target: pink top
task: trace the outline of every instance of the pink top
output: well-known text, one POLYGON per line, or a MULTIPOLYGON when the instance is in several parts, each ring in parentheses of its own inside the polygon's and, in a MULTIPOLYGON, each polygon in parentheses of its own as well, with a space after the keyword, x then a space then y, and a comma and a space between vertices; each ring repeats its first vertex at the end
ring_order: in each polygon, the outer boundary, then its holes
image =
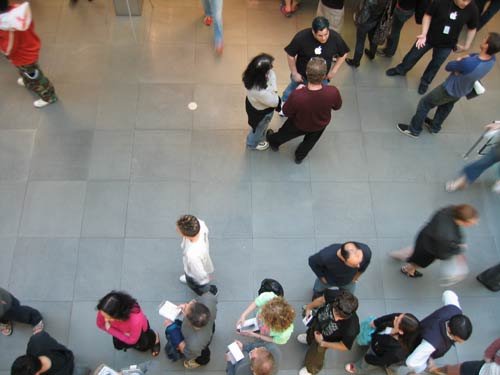
POLYGON ((148 322, 146 317, 140 308, 138 306, 136 311, 134 310, 127 321, 123 321, 115 320, 110 322, 110 328, 106 330, 104 316, 98 310, 96 321, 97 327, 123 342, 130 345, 137 343, 142 332, 148 331, 148 322))

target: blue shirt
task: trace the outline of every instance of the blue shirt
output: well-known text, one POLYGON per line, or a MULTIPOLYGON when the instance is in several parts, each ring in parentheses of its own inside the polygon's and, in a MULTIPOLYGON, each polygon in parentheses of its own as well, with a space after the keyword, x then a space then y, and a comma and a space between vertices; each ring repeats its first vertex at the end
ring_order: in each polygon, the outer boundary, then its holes
POLYGON ((459 61, 453 61, 448 63, 445 68, 446 71, 452 72, 443 84, 448 94, 457 98, 459 98, 468 94, 472 91, 474 82, 482 78, 491 70, 494 65, 496 60, 494 56, 488 60, 480 60, 478 53, 472 54, 465 58, 459 61), (460 74, 455 74, 456 71, 460 74))

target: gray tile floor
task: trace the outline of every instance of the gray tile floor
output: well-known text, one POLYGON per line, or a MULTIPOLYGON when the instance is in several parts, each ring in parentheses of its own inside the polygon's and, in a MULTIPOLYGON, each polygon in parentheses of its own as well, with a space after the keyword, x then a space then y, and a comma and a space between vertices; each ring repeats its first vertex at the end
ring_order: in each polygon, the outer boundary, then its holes
MULTIPOLYGON (((162 298, 182 302, 193 296, 177 279, 182 269, 179 242, 174 229, 175 218, 189 211, 206 220, 211 231, 211 250, 220 291, 220 313, 213 345, 213 360, 201 372, 218 375, 224 371, 223 348, 235 337, 232 324, 254 296, 261 278, 272 276, 282 281, 288 298, 298 309, 309 297, 314 277, 307 265, 307 256, 334 241, 358 240, 368 243, 374 251, 373 263, 359 282, 360 317, 398 311, 414 311, 420 318, 439 306, 442 289, 437 284, 439 265, 430 266, 421 280, 406 280, 386 253, 411 243, 417 230, 437 207, 466 201, 479 207, 482 224, 467 231, 471 276, 455 288, 476 328, 470 341, 453 350, 440 362, 479 359, 486 344, 500 334, 498 319, 500 296, 481 287, 473 278, 480 270, 500 260, 500 198, 488 190, 497 172, 489 170, 469 191, 445 194, 443 184, 464 164, 461 155, 491 119, 499 119, 500 63, 484 81, 488 92, 477 100, 459 102, 437 138, 424 133, 417 142, 396 132, 395 122, 409 120, 418 102, 416 87, 428 57, 404 78, 387 78, 383 71, 401 60, 419 29, 410 22, 405 28, 400 50, 393 59, 364 60, 357 72, 345 65, 335 79, 345 103, 310 156, 299 167, 291 161, 296 141, 284 146, 279 153, 245 151, 244 140, 247 130, 240 76, 249 58, 262 51, 272 53, 281 90, 289 80, 284 48, 296 31, 309 26, 318 0, 305 0, 299 13, 287 20, 278 12, 278 0, 224 0, 225 51, 220 59, 213 55, 211 30, 203 25, 199 0, 145 0, 143 16, 133 20, 139 43, 135 43, 127 18, 115 18, 110 0, 83 1, 71 9, 66 0, 32 0, 37 30, 43 41, 41 65, 55 85, 61 102, 39 111, 32 107, 33 96, 16 85, 16 71, 5 61, 0 61, 0 284, 43 312, 48 331, 75 351, 79 363, 94 366, 103 361, 118 367, 151 358, 134 352, 115 353, 110 338, 95 327, 95 301, 112 288, 127 290, 139 299, 155 329, 163 327, 156 309, 162 298), (190 100, 199 103, 196 112, 187 109, 190 100)), ((7 375, 12 360, 24 351, 30 329, 17 325, 11 338, 0 337, 0 375, 7 375)), ((294 375, 302 364, 305 348, 292 339, 284 348, 283 374, 294 375)), ((340 374, 345 362, 360 355, 356 353, 328 353, 325 374, 340 374)), ((184 374, 182 364, 171 364, 161 355, 154 373, 184 374)), ((343 35, 353 49, 355 33, 349 10, 343 35)), ((487 28, 499 31, 499 16, 487 28)), ((276 116, 271 125, 276 129, 282 120, 276 116)), ((443 80, 445 72, 440 72, 433 85, 443 80)), ((475 48, 486 30, 476 37, 475 48)), ((297 333, 303 327, 297 318, 297 333)))

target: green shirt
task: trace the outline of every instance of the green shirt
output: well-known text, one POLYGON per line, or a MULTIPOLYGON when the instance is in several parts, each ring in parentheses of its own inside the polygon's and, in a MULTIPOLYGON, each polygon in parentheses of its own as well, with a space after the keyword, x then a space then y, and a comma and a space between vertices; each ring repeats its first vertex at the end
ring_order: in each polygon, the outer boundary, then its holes
POLYGON ((261 313, 262 307, 268 302, 278 296, 272 292, 264 292, 257 297, 254 302, 258 308, 257 314, 256 318, 261 332, 265 332, 267 334, 272 338, 274 343, 279 345, 286 344, 294 330, 294 326, 293 323, 287 328, 283 331, 279 332, 272 329, 266 326, 261 317, 261 313))

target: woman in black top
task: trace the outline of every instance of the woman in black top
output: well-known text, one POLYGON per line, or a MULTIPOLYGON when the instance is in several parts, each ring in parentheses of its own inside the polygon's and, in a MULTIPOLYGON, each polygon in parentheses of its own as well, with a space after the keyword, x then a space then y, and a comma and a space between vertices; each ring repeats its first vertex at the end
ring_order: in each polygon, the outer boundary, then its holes
POLYGON ((371 327, 376 329, 371 336, 371 342, 364 356, 356 362, 346 363, 345 368, 349 373, 362 374, 381 367, 387 367, 405 360, 419 342, 419 321, 414 315, 407 313, 394 313, 377 318, 371 322, 371 327))

